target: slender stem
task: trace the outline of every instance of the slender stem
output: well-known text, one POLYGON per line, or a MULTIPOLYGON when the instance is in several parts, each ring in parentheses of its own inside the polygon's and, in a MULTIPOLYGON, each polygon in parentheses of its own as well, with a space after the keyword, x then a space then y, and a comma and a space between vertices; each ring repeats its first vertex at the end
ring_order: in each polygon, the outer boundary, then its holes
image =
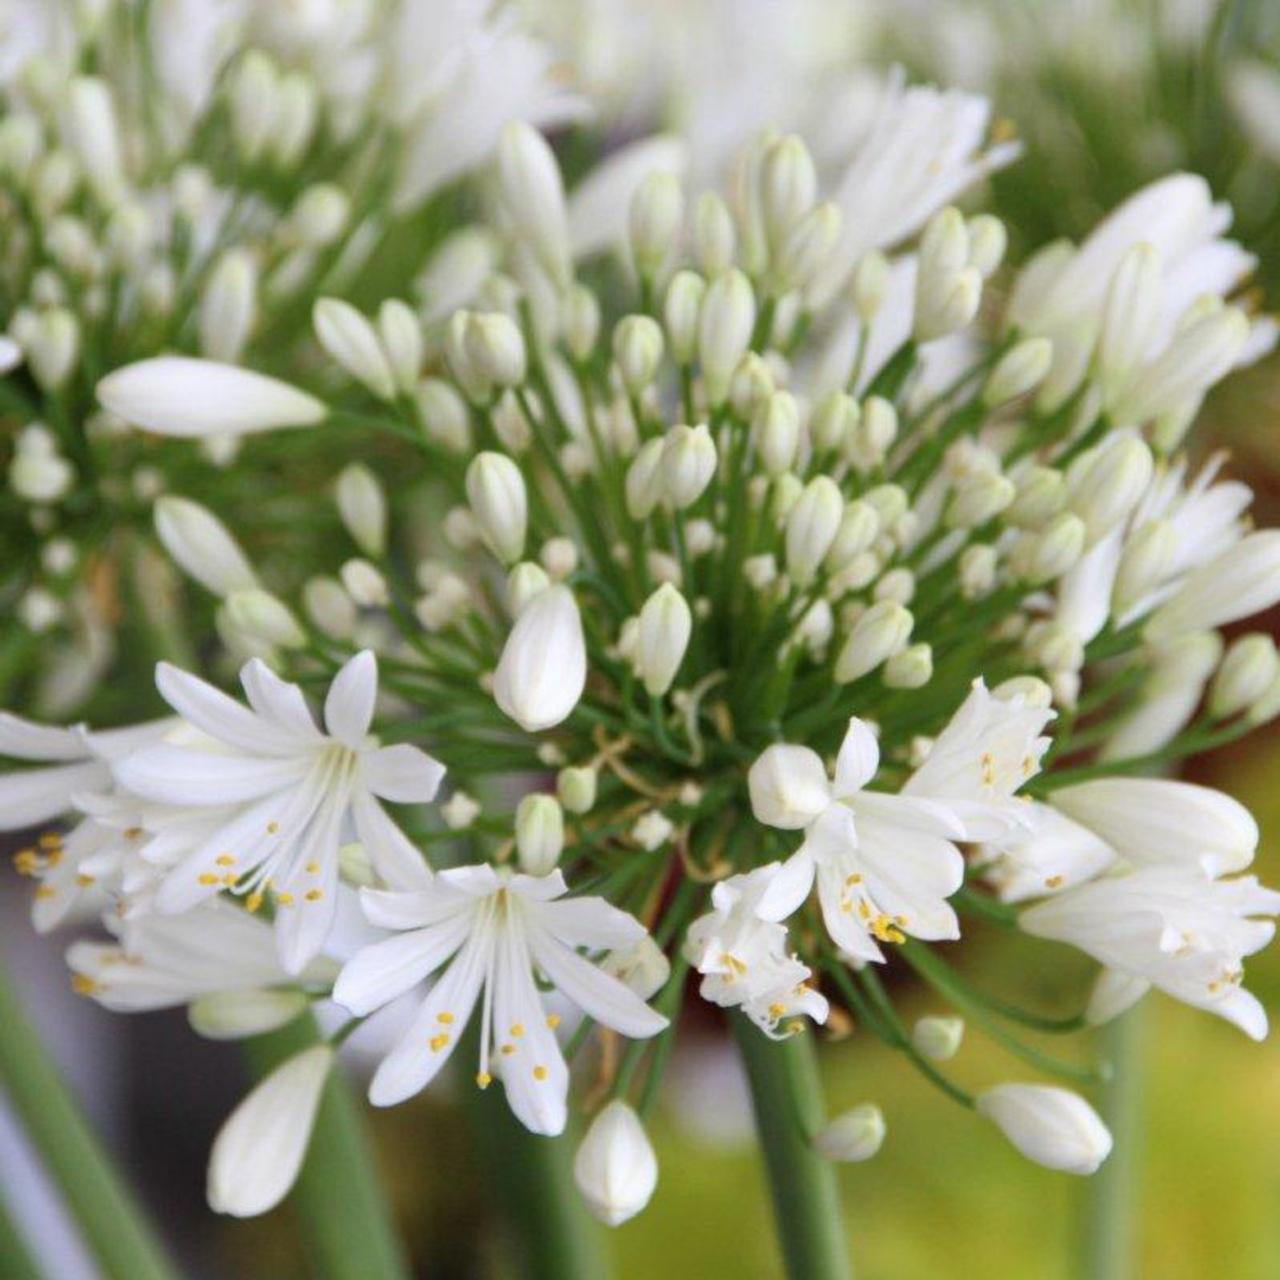
POLYGON ((4 970, 0 970, 0 1083, 46 1167, 60 1189, 103 1273, 115 1280, 176 1280, 177 1274, 127 1186, 119 1176, 39 1040, 4 970))
POLYGON ((1081 1272, 1095 1280, 1126 1280, 1137 1273, 1138 1181, 1141 1150, 1144 1074, 1144 1011, 1139 1005, 1113 1020, 1103 1031, 1104 1048, 1114 1071, 1102 1094, 1100 1113, 1111 1130, 1114 1144, 1110 1157, 1086 1184, 1082 1240, 1083 1258, 1081 1272))
POLYGON ((7 1280, 42 1280, 41 1271, 17 1228, 7 1205, 0 1198, 0 1275, 7 1280))
POLYGON ((850 1280, 851 1273, 833 1165, 813 1148, 812 1139, 825 1120, 812 1037, 804 1033, 779 1042, 770 1039, 742 1015, 731 1019, 748 1074, 760 1139, 764 1152, 782 1252, 790 1280, 850 1280))
MULTIPOLYGON (((306 1160, 291 1196, 291 1204, 299 1218, 316 1275, 329 1280, 402 1280, 410 1274, 401 1242, 396 1236, 356 1101, 340 1066, 334 1065, 322 1095, 306 1160)), ((263 1075, 296 1053, 320 1041, 313 1019, 306 1015, 275 1032, 246 1042, 245 1052, 255 1070, 263 1075)))
POLYGON ((550 1138, 529 1132, 514 1118, 500 1088, 492 1087, 484 1091, 466 1087, 470 1108, 493 1191, 492 1202, 502 1208, 512 1235, 512 1252, 520 1274, 528 1280, 605 1280, 609 1273, 599 1232, 595 1228, 571 1179, 572 1145, 568 1137, 550 1138))

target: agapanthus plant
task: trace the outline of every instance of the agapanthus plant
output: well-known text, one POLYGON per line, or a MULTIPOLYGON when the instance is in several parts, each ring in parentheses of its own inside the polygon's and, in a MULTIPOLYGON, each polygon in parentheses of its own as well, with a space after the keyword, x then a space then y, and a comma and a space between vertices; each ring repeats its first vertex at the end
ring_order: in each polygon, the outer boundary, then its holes
MULTIPOLYGON (((338 483, 350 550, 294 599, 258 587, 234 623, 260 655, 241 672, 246 704, 166 665, 156 682, 173 715, 129 744, 7 720, 7 752, 37 764, 4 784, 43 797, 22 819, 80 816, 21 856, 42 900, 72 891, 110 903, 117 943, 71 952, 80 989, 111 1007, 194 1003, 197 1024, 250 1034, 295 1017, 297 992, 347 1009, 338 1042, 375 1009, 408 1000, 369 1086, 374 1106, 403 1102, 459 1062, 463 1089, 499 1089, 528 1130, 558 1136, 574 1111, 597 1109, 574 1163, 579 1187, 596 1216, 615 1224, 642 1210, 658 1180, 643 1121, 656 1101, 688 991, 725 1010, 748 1068, 790 1273, 807 1278, 845 1274, 830 1164, 874 1155, 886 1126, 873 1102, 827 1122, 809 1059, 826 1023, 883 1038, 930 1080, 1044 1166, 1088 1175, 1107 1158, 1112 1138, 1082 1093, 1104 1070, 1059 1060, 1042 1039, 1109 1020, 1154 987, 1263 1036, 1266 1015, 1242 985, 1244 959, 1268 943, 1280 898, 1245 874, 1259 839, 1251 816, 1226 795, 1157 775, 1187 755, 1238 737, 1280 710, 1280 659, 1262 633, 1224 643, 1216 631, 1280 600, 1280 534, 1249 528, 1247 488, 1178 452, 1204 393, 1273 340, 1271 326, 1232 300, 1245 262, 1201 180, 1178 175, 1112 214, 1080 247, 1057 243, 1012 272, 998 220, 933 206, 917 242, 893 259, 873 250, 842 266, 848 228, 797 137, 763 135, 744 151, 729 199, 655 172, 635 190, 616 262, 575 271, 564 191, 554 154, 537 132, 512 124, 497 147, 491 236, 503 257, 471 307, 451 315, 438 354, 332 299, 315 305, 316 337, 345 378, 324 413, 416 443, 423 471, 454 494, 424 535, 404 491, 355 466, 338 483), (953 961, 975 920, 1079 949, 1102 966, 1075 1008, 1031 1009, 974 986, 953 961), (902 967, 1026 1062, 1034 1080, 963 1085, 951 1072, 964 1026, 949 1016, 905 1025, 883 976, 902 967), (231 926, 254 933, 221 991, 188 956, 231 926), (336 939, 339 902, 357 896, 373 940, 336 939), (596 1088, 573 1089, 589 1059, 596 1088), (323 730, 307 694, 324 695, 323 730)), ((239 1215, 271 1208, 299 1168, 332 1052, 312 1045, 257 1088, 227 1123, 210 1164, 211 1203, 239 1215)), ((117 371, 99 389, 110 411, 157 434, 218 429, 221 405, 234 405, 236 429, 271 429, 293 389, 236 364, 160 360, 117 371)), ((201 512, 179 558, 197 580, 215 579, 234 545, 213 514, 201 512)))

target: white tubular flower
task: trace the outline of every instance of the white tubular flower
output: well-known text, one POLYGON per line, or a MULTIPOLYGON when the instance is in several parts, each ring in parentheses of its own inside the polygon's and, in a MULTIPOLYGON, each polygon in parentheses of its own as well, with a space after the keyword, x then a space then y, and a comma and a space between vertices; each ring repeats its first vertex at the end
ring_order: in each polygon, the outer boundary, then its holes
POLYGON ((498 182, 504 209, 519 238, 528 244, 552 284, 560 289, 567 285, 571 276, 567 211, 559 167, 549 145, 537 130, 519 121, 512 121, 503 128, 496 152, 498 182))
POLYGON ((348 661, 333 679, 325 703, 326 734, 316 726, 299 687, 283 682, 256 658, 244 666, 240 678, 250 705, 248 709, 204 682, 163 662, 157 667, 157 687, 190 727, 212 738, 218 749, 166 744, 145 747, 115 764, 116 779, 134 794, 159 803, 201 809, 230 807, 232 816, 222 821, 166 875, 155 900, 158 911, 182 913, 226 888, 246 896, 251 907, 272 893, 280 961, 288 972, 297 973, 321 950, 334 918, 343 826, 349 820, 381 875, 391 883, 418 883, 428 874, 421 857, 378 802, 423 803, 433 799, 445 768, 412 744, 380 747, 369 734, 378 687, 375 655, 365 650, 348 661))
POLYGON ((581 697, 586 682, 586 648, 578 606, 569 587, 556 584, 535 596, 523 609, 505 643, 494 677, 494 698, 501 710, 528 732, 537 732, 560 724, 569 716, 581 697))
POLYGON ((963 1039, 965 1027, 963 1019, 956 1017, 927 1016, 917 1020, 912 1029, 912 1043, 919 1052, 932 1061, 945 1062, 953 1058, 959 1050, 963 1039))
POLYGON ((787 931, 769 902, 774 895, 774 887, 785 873, 781 864, 773 863, 716 883, 711 896, 712 910, 689 925, 683 952, 703 978, 699 988, 701 997, 723 1008, 739 1007, 766 1034, 776 1039, 802 1031, 801 1016, 823 1024, 830 1012, 826 999, 810 986, 811 970, 789 952, 787 931))
POLYGON ((364 553, 375 558, 383 556, 386 546, 388 517, 385 493, 378 479, 368 467, 358 462, 343 468, 336 483, 335 494, 340 517, 349 534, 364 553))
MULTIPOLYGON (((661 468, 663 487, 661 491, 675 510, 683 510, 693 505, 705 490, 714 475, 717 462, 717 453, 706 423, 693 426, 678 424, 669 429, 662 441, 661 468)), ((637 488, 643 479, 643 474, 637 476, 637 488)), ((643 506, 643 499, 638 499, 637 506, 643 506)))
POLYGON ((482 535, 493 554, 506 565, 513 565, 523 555, 527 526, 527 494, 523 476, 518 465, 506 455, 492 451, 477 454, 468 467, 466 481, 468 500, 482 535))
POLYGON ((406 892, 360 891, 367 918, 377 927, 403 931, 400 936, 364 948, 342 969, 333 997, 358 1017, 386 1004, 447 964, 407 1031, 375 1072, 368 1095, 375 1106, 390 1106, 423 1090, 451 1057, 483 990, 477 1082, 484 1089, 496 1073, 517 1118, 533 1132, 554 1135, 565 1128, 568 1070, 554 1032, 560 1017, 548 1013, 534 978, 534 965, 563 997, 598 1022, 634 1039, 654 1036, 668 1024, 627 987, 578 953, 577 947, 600 950, 635 944, 646 932, 634 918, 595 897, 561 900, 568 889, 559 871, 540 878, 503 872, 487 864, 443 870, 428 887, 406 892))
POLYGON ((1116 777, 1098 779, 1057 789, 1050 795, 1053 806, 1106 841, 1121 857, 1138 866, 1208 865, 1215 875, 1242 870, 1252 862, 1259 838, 1257 822, 1239 802, 1214 789, 1175 780, 1116 777))
POLYGON ((240 547, 225 526, 206 508, 191 500, 175 496, 163 496, 156 501, 154 515, 156 533, 166 550, 182 569, 213 594, 222 597, 236 591, 252 589, 258 585, 256 575, 240 547))
POLYGON ((110 88, 103 80, 96 77, 82 76, 72 81, 68 90, 66 139, 80 163, 97 199, 104 205, 113 205, 123 196, 125 189, 124 167, 119 129, 110 88))
POLYGON ((1248 709, 1266 694, 1280 675, 1280 660, 1274 639, 1265 633, 1250 633, 1236 639, 1228 649, 1211 687, 1209 705, 1211 714, 1219 718, 1226 718, 1248 709))
POLYGON ((206 1039, 221 1041, 250 1038, 285 1026, 310 1007, 309 997, 301 991, 251 989, 241 992, 218 992, 196 998, 188 1008, 188 1022, 194 1032, 206 1039))
POLYGON ((635 663, 637 672, 650 696, 659 697, 667 694, 685 656, 692 630, 692 614, 685 599, 675 587, 667 582, 651 595, 640 612, 635 663))
POLYGON ((653 278, 661 274, 678 238, 684 210, 683 192, 678 177, 670 172, 652 171, 635 188, 628 211, 628 230, 632 257, 637 273, 642 277, 653 278))
POLYGON ((531 794, 522 798, 516 811, 515 836, 518 861, 521 871, 532 876, 546 876, 555 869, 564 846, 564 820, 561 806, 555 797, 544 794, 531 794))
POLYGON ((280 1203, 296 1181, 307 1149, 321 1097, 335 1054, 327 1044, 307 1049, 286 1060, 247 1095, 223 1124, 211 1149, 206 1197, 213 1211, 239 1217, 250 1217, 265 1213, 280 1203))
POLYGON ((1022 911, 1018 925, 1031 934, 1076 946, 1125 979, 1122 998, 1113 980, 1105 1004, 1095 1000, 1092 1010, 1095 1021, 1116 1015, 1153 986, 1186 1003, 1215 1014, 1240 1027, 1253 1039, 1262 1040, 1267 1032, 1267 1015, 1261 1003, 1241 986, 1244 959, 1270 943, 1276 926, 1269 920, 1255 918, 1280 914, 1280 894, 1261 886, 1253 875, 1220 881, 1208 860, 1202 866, 1150 866, 1073 888, 1022 911))
POLYGON ((381 345, 394 378, 397 391, 410 397, 415 393, 424 356, 424 345, 422 329, 417 317, 407 304, 397 299, 384 299, 379 309, 377 326, 381 345))
POLYGON ((1121 435, 1112 441, 1082 455, 1071 468, 1067 477, 1067 506, 1085 522, 1089 545, 1093 545, 1124 520, 1134 509, 1151 482, 1154 464, 1150 448, 1138 437, 1121 435))
POLYGON ((1100 836, 1049 805, 1036 804, 1031 807, 1030 825, 1004 838, 982 845, 980 855, 984 879, 996 889, 1002 901, 1015 904, 1088 881, 1114 864, 1118 856, 1114 849, 1100 836))
POLYGON ((882 600, 872 605, 860 616, 847 637, 835 663, 834 678, 840 684, 849 683, 868 673, 905 648, 915 623, 911 612, 894 600, 882 600))
POLYGON ((211 360, 233 364, 239 360, 250 337, 256 317, 257 272, 251 255, 246 249, 237 248, 226 251, 214 266, 201 297, 198 320, 200 353, 211 360))
POLYGON ((657 1185, 658 1169, 656 1158, 639 1117, 626 1102, 616 1099, 607 1104, 594 1119, 576 1153, 573 1167, 575 1183, 594 1217, 609 1226, 617 1226, 640 1213, 647 1205, 657 1185))
POLYGON ((1110 1153, 1112 1142, 1110 1133, 1089 1104, 1077 1094, 1059 1087, 1009 1082, 987 1090, 976 1099, 977 1110, 994 1123, 1023 1156, 1048 1168, 1080 1175, 1093 1174, 1110 1153))
POLYGON ((236 633, 247 640, 253 648, 264 647, 266 652, 276 648, 297 649, 306 646, 307 636, 286 604, 273 594, 259 588, 251 588, 232 592, 226 597, 223 613, 227 625, 236 633))
POLYGON ((805 840, 767 889, 762 911, 769 919, 785 919, 803 903, 816 883, 826 929, 841 951, 854 960, 884 962, 879 942, 901 942, 908 934, 933 941, 959 937, 958 921, 947 900, 963 882, 964 862, 953 841, 964 836, 964 827, 945 802, 865 790, 879 768, 879 748, 869 726, 853 717, 838 757, 833 780, 828 781, 821 759, 807 747, 778 744, 767 749, 751 767, 747 778, 754 815, 767 826, 805 830, 805 840))
POLYGON ((827 476, 818 476, 809 482, 788 515, 786 526, 786 560, 788 573, 798 585, 805 586, 811 582, 831 549, 841 525, 844 513, 844 500, 836 483, 827 476))
POLYGON ((183 437, 250 434, 284 427, 314 425, 329 413, 324 403, 281 381, 236 366, 179 356, 159 356, 120 368, 99 381, 96 394, 104 407, 129 423, 158 434, 183 437))
POLYGON ((714 409, 724 402, 738 364, 749 346, 756 315, 755 297, 748 278, 738 269, 728 269, 712 280, 703 299, 699 325, 698 355, 709 402, 714 409))
POLYGON ((316 336, 323 348, 338 365, 379 399, 389 401, 396 395, 396 382, 386 353, 372 323, 350 303, 335 298, 322 298, 315 303, 312 314, 316 336))
POLYGON ((878 1153, 885 1137, 886 1127, 883 1114, 878 1106, 869 1103, 857 1106, 830 1121, 814 1138, 814 1146, 827 1158, 837 1162, 852 1163, 864 1161, 878 1153))

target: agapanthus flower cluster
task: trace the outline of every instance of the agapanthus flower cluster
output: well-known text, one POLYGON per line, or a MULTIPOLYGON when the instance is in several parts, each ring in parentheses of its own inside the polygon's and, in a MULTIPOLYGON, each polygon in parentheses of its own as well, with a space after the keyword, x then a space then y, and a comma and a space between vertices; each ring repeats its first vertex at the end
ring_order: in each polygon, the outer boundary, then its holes
MULTIPOLYGON (((658 1173, 641 1121, 657 1095, 687 985, 760 1037, 790 1038, 831 1023, 878 1035, 1042 1165, 1088 1174, 1108 1155, 1111 1136, 1079 1092, 1040 1082, 991 1083, 974 1093, 949 1074, 965 1025, 944 1012, 906 1027, 880 975, 902 965, 1038 1072, 1086 1085, 1101 1071, 1058 1061, 1036 1039, 1110 1019, 1153 987, 1263 1036, 1266 1015, 1242 984, 1243 961, 1269 942, 1280 898, 1246 873, 1259 838, 1251 816, 1225 794, 1151 774, 1193 752, 1237 737, 1280 711, 1280 660, 1268 636, 1217 631, 1280 600, 1280 534, 1248 526, 1249 490, 1178 452, 1204 393, 1275 340, 1273 328, 1234 299, 1247 265, 1201 180, 1183 174, 1135 197, 1077 246, 1059 242, 1012 270, 1000 221, 947 206, 956 186, 931 186, 893 232, 830 200, 800 139, 764 133, 746 147, 730 191, 689 193, 668 169, 633 178, 611 260, 575 265, 570 199, 547 141, 514 123, 497 144, 486 238, 494 266, 445 322, 441 340, 322 297, 312 319, 335 375, 317 395, 369 450, 380 433, 416 444, 420 473, 453 495, 424 526, 408 474, 386 484, 357 463, 337 481, 348 550, 295 595, 256 584, 234 621, 259 652, 240 673, 245 702, 165 663, 155 682, 173 715, 119 737, 5 721, 4 751, 36 765, 5 780, 26 822, 72 813, 76 825, 21 855, 44 915, 108 904, 117 943, 72 949, 78 986, 113 1008, 191 1003, 197 1028, 246 1035, 294 1016, 298 994, 332 1000, 353 1019, 407 1001, 369 1087, 375 1106, 403 1102, 456 1062, 479 1089, 501 1086, 516 1117, 540 1135, 566 1129, 573 1074, 592 1058, 601 1108, 578 1151, 576 1177, 594 1212, 617 1223, 645 1206, 658 1173), (975 920, 1075 948, 1099 962, 1098 982, 1075 1009, 1028 1010, 974 987, 950 961, 975 920), (358 897, 365 938, 343 924, 358 897)), ((112 413, 155 434, 262 430, 298 421, 290 388, 245 356, 241 362, 144 360, 109 376, 99 390, 112 413)), ((215 1208, 250 1214, 276 1203, 296 1172, 332 1052, 323 1046, 289 1062, 245 1100, 216 1143, 209 1187, 215 1208)), ((204 586, 253 570, 212 512, 191 508, 178 560, 204 586)), ((871 1103, 833 1121, 816 1142, 832 1159, 866 1159, 880 1146, 885 1120, 871 1103)), ((866 210, 888 208, 906 169, 891 156, 866 210)))

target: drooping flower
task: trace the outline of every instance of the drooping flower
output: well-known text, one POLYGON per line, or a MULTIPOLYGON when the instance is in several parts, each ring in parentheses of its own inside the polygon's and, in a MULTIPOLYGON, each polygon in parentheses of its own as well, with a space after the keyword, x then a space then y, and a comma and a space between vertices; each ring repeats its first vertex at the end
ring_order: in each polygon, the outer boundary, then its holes
POLYGON ((994 1122, 1022 1155, 1049 1168, 1081 1175, 1093 1174, 1110 1153, 1112 1144, 1111 1135, 1092 1107, 1078 1095, 1061 1087, 1008 1082, 989 1089, 977 1097, 976 1106, 979 1112, 994 1122))

